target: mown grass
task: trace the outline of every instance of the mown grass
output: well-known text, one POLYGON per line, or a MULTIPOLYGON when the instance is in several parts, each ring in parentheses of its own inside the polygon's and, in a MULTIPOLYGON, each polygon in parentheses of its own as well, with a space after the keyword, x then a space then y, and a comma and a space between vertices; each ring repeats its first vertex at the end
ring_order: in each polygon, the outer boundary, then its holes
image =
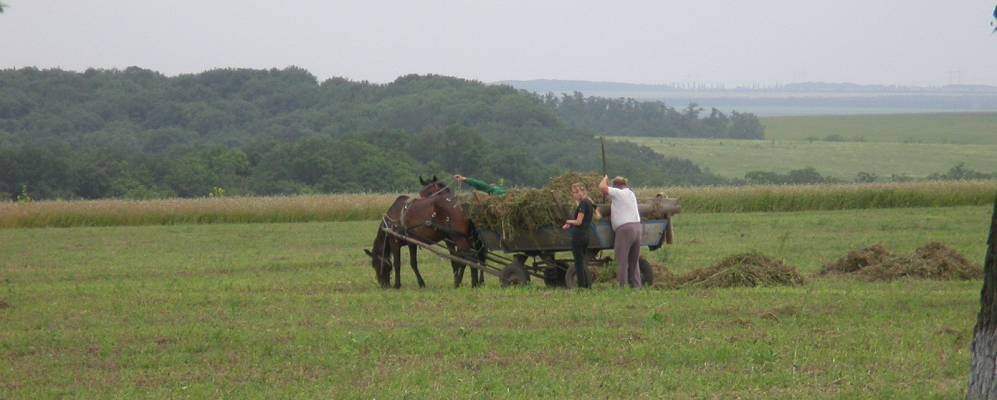
POLYGON ((997 173, 997 144, 962 144, 862 142, 838 142, 787 140, 777 139, 771 140, 686 139, 674 138, 622 137, 616 140, 625 140, 647 146, 666 156, 689 159, 719 175, 730 178, 744 178, 747 172, 760 171, 785 173, 792 170, 812 167, 820 174, 852 182, 860 172, 876 174, 882 179, 890 179, 892 175, 903 175, 913 178, 924 178, 935 173, 943 173, 963 162, 967 168, 987 173, 997 173))
MULTIPOLYGON (((110 200, 82 201, 43 201, 27 203, 0 203, 0 228, 100 226, 302 222, 348 221, 380 218, 397 195, 379 195, 332 195, 289 197, 210 198, 138 201, 110 200)), ((650 198, 659 193, 682 199, 683 212, 692 213, 827 210, 881 208, 961 206, 990 204, 997 193, 997 181, 969 181, 965 182, 932 182, 885 184, 713 187, 638 188, 637 192, 643 198, 650 198)))
MULTIPOLYGON (((981 282, 900 281, 886 284, 836 278, 813 279, 804 287, 725 290, 629 291, 602 285, 591 291, 498 288, 492 277, 483 289, 452 289, 449 265, 425 256, 421 265, 430 287, 418 290, 408 268, 404 269, 402 291, 378 289, 361 249, 370 243, 377 221, 298 224, 243 224, 0 230, 0 322, 0 398, 119 397, 525 398, 962 398, 969 366, 969 348, 981 282)), ((684 214, 676 219, 678 244, 650 255, 678 272, 705 266, 729 254, 754 249, 810 272, 851 249, 878 242, 906 252, 930 240, 942 240, 972 258, 982 258, 990 207, 969 207, 830 211, 791 213, 684 214)))
POLYGON ((823 139, 828 136, 837 135, 849 140, 860 138, 868 142, 963 144, 997 145, 997 113, 937 113, 931 114, 861 115, 854 115, 787 117, 765 117, 761 119, 767 138, 783 141, 788 140, 802 141, 811 138, 823 139))

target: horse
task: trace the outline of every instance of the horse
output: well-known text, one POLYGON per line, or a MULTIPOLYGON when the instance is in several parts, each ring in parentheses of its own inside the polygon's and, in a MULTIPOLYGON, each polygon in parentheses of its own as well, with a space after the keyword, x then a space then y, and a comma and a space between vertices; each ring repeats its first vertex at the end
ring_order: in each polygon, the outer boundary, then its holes
POLYGON ((408 245, 410 265, 415 274, 420 287, 425 287, 425 283, 418 269, 417 260, 417 246, 410 243, 404 243, 399 239, 384 232, 384 229, 396 229, 390 222, 399 220, 401 211, 411 198, 403 195, 397 197, 389 209, 379 227, 371 250, 364 249, 365 253, 372 258, 372 265, 378 282, 382 288, 388 288, 390 284, 392 265, 395 270, 395 289, 400 288, 400 255, 402 246, 408 245), (387 260, 389 256, 393 256, 394 261, 387 260))
MULTIPOLYGON (((378 281, 382 287, 387 288, 390 284, 391 267, 394 267, 395 277, 394 288, 400 288, 400 255, 402 246, 408 246, 410 263, 421 288, 426 286, 417 267, 417 246, 385 233, 382 229, 388 229, 428 244, 434 244, 445 240, 450 253, 457 255, 481 260, 481 250, 476 251, 471 247, 475 241, 473 227, 467 219, 453 193, 435 177, 428 181, 419 178, 424 187, 420 192, 420 198, 412 198, 408 196, 399 196, 390 207, 381 224, 374 241, 372 250, 364 250, 366 254, 372 258, 372 265, 378 281), (388 262, 389 255, 393 256, 393 262, 388 262)), ((454 286, 459 287, 462 281, 465 264, 453 261, 451 263, 454 272, 454 286)), ((482 272, 472 268, 472 288, 483 282, 482 272)))
MULTIPOLYGON (((453 198, 451 208, 458 210, 461 216, 461 220, 466 221, 468 226, 463 236, 470 239, 470 247, 459 247, 453 239, 445 241, 451 255, 459 255, 463 254, 465 258, 477 260, 483 263, 485 260, 485 250, 478 239, 472 222, 468 220, 463 214, 463 210, 455 198, 453 198)), ((423 187, 419 194, 420 198, 428 198, 439 195, 445 195, 453 197, 453 192, 442 182, 434 174, 431 179, 425 180, 419 175, 420 183, 423 187)), ((451 262, 455 281, 455 287, 459 287, 462 282, 464 273, 468 265, 458 262, 451 262)), ((472 283, 472 287, 476 287, 484 283, 484 273, 476 268, 472 268, 471 275, 472 283)))

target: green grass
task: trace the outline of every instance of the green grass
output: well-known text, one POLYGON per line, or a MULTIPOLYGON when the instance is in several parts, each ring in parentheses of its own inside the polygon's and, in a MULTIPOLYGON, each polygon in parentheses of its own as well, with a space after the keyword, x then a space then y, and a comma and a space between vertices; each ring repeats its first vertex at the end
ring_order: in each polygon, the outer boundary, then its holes
POLYGON ((919 144, 864 142, 836 142, 784 140, 739 140, 621 137, 617 139, 645 145, 666 156, 689 159, 719 175, 730 178, 742 178, 750 171, 784 172, 810 167, 815 168, 820 174, 850 181, 860 172, 874 173, 883 178, 888 178, 894 174, 922 178, 934 173, 943 173, 961 162, 973 170, 989 173, 997 173, 997 144, 919 144))
POLYGON ((997 145, 997 113, 940 113, 934 114, 862 115, 838 116, 774 117, 761 118, 768 139, 802 141, 812 138, 822 139, 830 135, 839 135, 850 140, 861 138, 868 142, 959 144, 976 144, 997 145))
MULTIPOLYGON (((804 287, 726 290, 622 291, 603 285, 587 293, 541 288, 500 290, 492 277, 483 289, 451 289, 449 266, 426 255, 421 266, 430 288, 418 290, 407 267, 401 291, 378 289, 361 249, 370 244, 376 222, 198 225, 0 230, 0 308, 0 398, 124 397, 519 398, 552 397, 608 398, 962 398, 969 366, 969 344, 979 300, 980 282, 903 281, 886 284, 837 279, 813 279, 804 287)), ((680 272, 707 265, 731 253, 755 249, 812 273, 822 264, 857 247, 879 242, 906 252, 930 240, 943 240, 973 259, 982 258, 990 207, 971 207, 770 213, 686 214, 676 219, 678 245, 649 255, 680 272)))

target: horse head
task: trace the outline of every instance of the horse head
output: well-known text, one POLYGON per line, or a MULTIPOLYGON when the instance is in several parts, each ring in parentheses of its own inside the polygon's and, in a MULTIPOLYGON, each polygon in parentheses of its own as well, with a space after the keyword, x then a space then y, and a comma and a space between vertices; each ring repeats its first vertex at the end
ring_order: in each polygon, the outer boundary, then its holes
POLYGON ((420 182, 423 186, 419 193, 419 198, 425 198, 433 196, 437 194, 444 193, 450 193, 449 187, 442 182, 438 180, 435 175, 429 180, 423 180, 420 175, 420 182))
POLYGON ((362 249, 370 257, 372 261, 371 265, 375 273, 375 277, 382 288, 386 288, 390 285, 391 265, 388 255, 389 254, 386 241, 386 236, 383 232, 379 231, 375 238, 372 250, 362 249))

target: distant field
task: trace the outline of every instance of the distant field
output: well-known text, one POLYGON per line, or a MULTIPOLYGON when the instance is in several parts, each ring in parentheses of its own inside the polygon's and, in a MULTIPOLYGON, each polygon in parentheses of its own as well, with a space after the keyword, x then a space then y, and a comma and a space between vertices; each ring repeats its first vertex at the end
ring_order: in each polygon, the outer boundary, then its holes
MULTIPOLYGON (((43 201, 27 203, 0 203, 0 228, 102 226, 241 223, 348 221, 379 218, 396 198, 396 194, 355 194, 276 197, 242 197, 130 201, 122 200, 66 201, 43 201)), ((683 212, 690 213, 827 210, 984 205, 991 204, 997 189, 997 181, 968 181, 964 182, 924 182, 872 184, 753 186, 735 187, 686 187, 656 188, 638 187, 637 191, 642 198, 651 198, 660 192, 682 199, 683 212)))
MULTIPOLYGON (((882 142, 837 142, 786 140, 737 140, 622 137, 618 140, 626 140, 645 145, 666 156, 686 158, 722 176, 733 178, 743 178, 746 172, 753 171, 784 172, 813 166, 821 174, 851 181, 860 172, 870 172, 887 178, 892 174, 905 174, 915 178, 924 177, 933 173, 942 173, 963 161, 969 169, 990 173, 997 172, 997 144, 942 144, 938 142, 922 144, 913 144, 882 142)), ((983 141, 984 135, 976 135, 974 140, 983 141)), ((844 132, 843 136, 853 136, 844 132)), ((803 130, 799 132, 814 132, 803 130)))
MULTIPOLYGON (((370 245, 377 220, 350 222, 204 225, 0 230, 0 398, 676 398, 836 399, 841 398, 964 398, 981 282, 907 281, 872 283, 842 278, 811 278, 805 286, 792 288, 647 290, 616 290, 603 282, 590 291, 547 289, 538 284, 526 289, 501 289, 491 276, 483 289, 451 289, 450 266, 426 255, 421 263, 429 288, 416 289, 411 271, 405 266, 402 290, 379 290, 362 248, 370 245)), ((849 250, 879 242, 904 253, 931 240, 942 240, 978 263, 984 252, 990 206, 771 213, 689 214, 676 217, 677 244, 647 255, 679 272, 708 265, 731 253, 756 249, 810 273, 849 250)))
POLYGON ((936 113, 928 114, 811 116, 797 117, 762 117, 766 137, 770 139, 783 140, 806 140, 811 137, 821 139, 831 135, 839 135, 849 140, 860 138, 868 142, 964 144, 982 144, 997 145, 997 113, 936 113))

